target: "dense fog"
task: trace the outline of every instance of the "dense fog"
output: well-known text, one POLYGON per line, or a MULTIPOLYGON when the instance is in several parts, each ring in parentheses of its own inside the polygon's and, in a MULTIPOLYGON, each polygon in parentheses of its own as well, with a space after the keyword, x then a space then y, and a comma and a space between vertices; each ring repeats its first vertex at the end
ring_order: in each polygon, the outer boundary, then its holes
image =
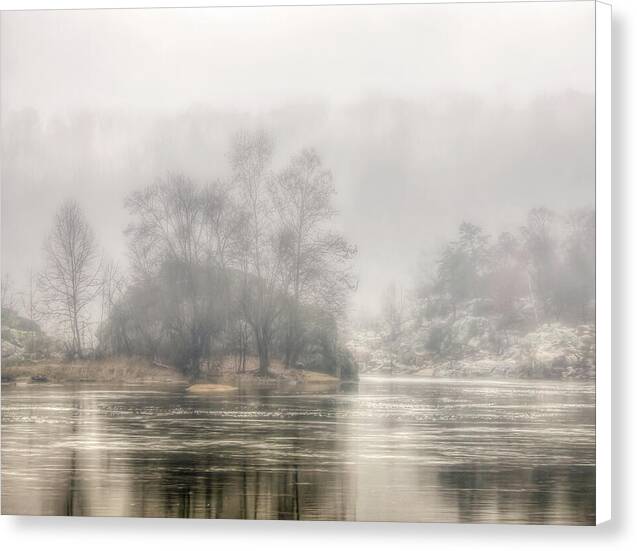
POLYGON ((304 146, 315 147, 333 174, 342 231, 360 248, 356 263, 361 283, 354 303, 377 308, 379 291, 392 281, 410 278, 422 251, 431 253, 463 219, 482 224, 490 231, 505 230, 529 209, 541 205, 560 210, 593 204, 593 68, 587 53, 592 51, 592 7, 585 5, 567 10, 560 3, 548 6, 467 6, 461 11, 448 6, 395 6, 226 10, 135 10, 129 11, 5 13, 2 19, 2 115, 3 119, 2 240, 3 270, 23 287, 30 269, 39 265, 41 247, 59 202, 72 196, 84 208, 107 255, 124 262, 125 242, 121 231, 127 222, 122 203, 126 194, 172 171, 183 172, 202 183, 229 175, 227 153, 233 134, 240 130, 262 128, 273 136, 275 166, 304 146))
MULTIPOLYGON (((73 355, 85 340, 93 348, 113 322, 104 306, 105 282, 121 278, 121 297, 107 300, 129 304, 153 288, 148 278, 165 281, 180 262, 189 265, 191 318, 208 313, 209 319, 196 331, 185 323, 181 329, 209 340, 213 324, 205 278, 222 276, 236 282, 214 292, 229 294, 242 272, 245 289, 267 283, 251 250, 266 246, 255 228, 267 225, 267 248, 277 241, 277 289, 268 296, 280 305, 269 325, 282 324, 284 304, 292 294, 295 314, 287 313, 290 328, 307 305, 330 313, 338 327, 376 328, 392 366, 397 359, 386 326, 387 296, 399 289, 413 308, 404 317, 414 340, 400 364, 444 325, 451 335, 459 318, 473 317, 475 301, 488 302, 485 327, 505 325, 520 337, 555 322, 588 323, 594 302, 590 264, 594 259, 594 119, 592 7, 554 5, 427 6, 101 11, 9 13, 2 16, 2 246, 3 296, 23 315, 40 310, 37 321, 51 333, 64 335, 73 355), (86 289, 100 287, 101 302, 89 292, 81 295, 82 320, 61 324, 52 314, 68 309, 67 299, 46 295, 66 277, 49 273, 64 255, 68 223, 81 235, 97 270, 109 269, 94 280, 87 260, 86 289), (463 228, 475 227, 485 252, 479 263, 463 257, 453 276, 481 281, 457 297, 442 284, 445 259, 463 228), (200 236, 221 226, 209 211, 185 209, 197 222, 185 224, 169 203, 185 198, 201 205, 215 197, 214 212, 234 212, 222 230, 235 235, 232 262, 221 261, 200 236), (290 180, 322 194, 317 225, 307 232, 307 254, 287 205, 296 201, 290 180), (504 311, 498 310, 492 282, 503 236, 512 236, 513 290, 504 311), (259 196, 250 215, 249 190, 256 185, 235 162, 239 136, 268 146, 248 147, 249 164, 257 163, 259 196), (163 245, 147 236, 149 211, 168 224, 176 216, 171 234, 158 224, 163 245), (299 260, 314 280, 311 300, 301 297, 299 260), (529 235, 535 235, 538 213, 547 226, 540 229, 547 254, 535 254, 529 235), (421 301, 446 300, 438 313, 423 322, 421 301), (175 254, 172 239, 187 239, 197 251, 194 257, 175 254), (296 274, 283 235, 296 234, 296 274), (140 278, 140 257, 151 254, 160 259, 140 278), (563 293, 564 281, 574 281, 579 293, 575 299, 563 293), (242 230, 255 237, 251 246, 237 244, 242 230), (339 308, 325 307, 329 287, 339 308), (339 255, 348 259, 338 270, 330 263, 339 255), (331 245, 308 261, 320 243, 331 245)), ((243 342, 241 326, 250 316, 238 293, 234 313, 225 312, 220 328, 239 322, 236 338, 243 342)), ((137 325, 157 323, 163 333, 180 313, 170 308, 145 321, 139 307, 137 325)), ((372 342, 358 332, 353 347, 369 350, 372 342)), ((147 345, 126 343, 128 353, 139 353, 147 345)), ((182 291, 159 287, 154 291, 165 297, 182 291)), ((184 363, 212 353, 205 346, 184 363)), ((258 330, 254 328, 250 351, 258 349, 258 330)), ((198 348, 191 335, 179 346, 198 348)), ((476 349, 482 354, 490 337, 476 349)))

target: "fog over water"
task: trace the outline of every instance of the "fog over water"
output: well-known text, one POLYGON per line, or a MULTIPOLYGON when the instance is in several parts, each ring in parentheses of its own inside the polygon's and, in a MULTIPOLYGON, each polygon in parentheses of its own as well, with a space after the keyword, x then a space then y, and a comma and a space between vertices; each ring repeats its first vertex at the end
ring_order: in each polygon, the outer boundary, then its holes
POLYGON ((275 138, 275 169, 281 169, 289 155, 306 146, 315 147, 334 176, 339 228, 360 249, 355 266, 360 282, 355 304, 373 309, 381 290, 392 280, 409 281, 422 251, 432 254, 462 220, 470 220, 496 232, 519 222, 529 208, 541 205, 560 211, 594 204, 594 126, 593 3, 519 4, 504 5, 327 7, 242 9, 27 12, 3 13, 1 21, 2 204, 2 268, 22 287, 31 267, 38 270, 42 243, 50 228, 55 210, 64 199, 74 196, 88 215, 104 253, 126 264, 124 196, 169 171, 181 171, 202 182, 230 176, 227 153, 232 135, 242 128, 264 127, 275 138))

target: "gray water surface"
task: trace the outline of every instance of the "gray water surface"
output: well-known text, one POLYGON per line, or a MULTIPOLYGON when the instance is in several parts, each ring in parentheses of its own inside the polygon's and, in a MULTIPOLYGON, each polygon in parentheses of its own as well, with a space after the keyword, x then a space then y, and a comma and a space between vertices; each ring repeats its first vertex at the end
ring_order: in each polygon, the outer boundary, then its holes
POLYGON ((593 524, 595 503, 594 384, 581 382, 444 380, 425 378, 364 378, 360 383, 333 387, 241 388, 238 392, 220 395, 190 395, 181 387, 151 386, 33 385, 2 387, 2 513, 38 515, 102 515, 217 518, 593 524))

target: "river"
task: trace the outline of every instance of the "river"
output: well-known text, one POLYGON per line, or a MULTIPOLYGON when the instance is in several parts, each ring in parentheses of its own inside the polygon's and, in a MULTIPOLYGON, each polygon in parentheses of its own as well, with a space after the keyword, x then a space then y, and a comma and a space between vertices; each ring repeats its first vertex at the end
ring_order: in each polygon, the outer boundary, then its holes
POLYGON ((338 387, 246 387, 230 394, 192 395, 175 386, 2 385, 2 514, 13 514, 327 520, 595 524, 595 434, 594 383, 554 381, 474 381, 425 378, 368 378, 338 387))

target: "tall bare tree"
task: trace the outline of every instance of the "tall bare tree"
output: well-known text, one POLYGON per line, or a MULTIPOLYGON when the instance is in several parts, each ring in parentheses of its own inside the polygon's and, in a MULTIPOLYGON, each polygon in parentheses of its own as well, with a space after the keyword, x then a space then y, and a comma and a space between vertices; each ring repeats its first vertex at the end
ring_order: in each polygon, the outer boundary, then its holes
MULTIPOLYGON (((249 328, 244 318, 241 308, 237 308, 236 295, 232 293, 236 288, 233 269, 240 268, 245 254, 246 235, 244 229, 248 219, 248 211, 238 206, 237 191, 231 183, 217 180, 202 188, 202 200, 204 219, 204 236, 206 248, 206 256, 207 274, 217 281, 209 281, 216 290, 214 299, 226 340, 221 347, 231 348, 235 356, 238 372, 245 372, 247 358, 248 338, 249 328)), ((211 334, 209 365, 213 359, 215 345, 211 334)), ((220 343, 215 343, 218 351, 220 343)))
POLYGON ((200 190, 191 179, 181 173, 169 173, 164 178, 159 178, 152 184, 129 195, 126 200, 126 206, 129 212, 135 216, 135 221, 126 229, 131 249, 131 259, 138 277, 152 276, 158 272, 163 262, 167 260, 175 261, 188 266, 195 266, 202 260, 204 252, 203 213, 202 199, 200 190))
POLYGON ((46 266, 39 279, 46 313, 63 321, 66 325, 70 338, 70 351, 73 356, 83 357, 83 336, 88 320, 88 307, 100 291, 100 263, 94 234, 77 202, 71 200, 64 203, 58 210, 55 216, 53 229, 44 246, 46 266))
POLYGON ((314 149, 304 149, 293 157, 289 166, 275 181, 271 189, 274 204, 279 215, 288 246, 286 252, 286 266, 291 287, 288 312, 285 360, 288 367, 295 365, 303 347, 304 328, 301 317, 301 305, 308 302, 333 310, 342 307, 343 292, 352 286, 353 282, 349 275, 349 261, 357 251, 343 237, 326 229, 326 225, 336 213, 332 205, 335 190, 331 173, 323 167, 320 157, 314 149))
POLYGON ((174 349, 177 353, 173 359, 194 376, 198 374, 201 358, 205 353, 209 338, 202 288, 201 268, 206 256, 204 209, 201 189, 187 176, 177 173, 171 173, 141 190, 134 192, 127 197, 126 206, 135 219, 127 229, 137 282, 143 281, 147 284, 154 280, 161 288, 161 306, 164 313, 162 331, 169 334, 175 343, 174 349))
POLYGON ((242 238, 237 244, 239 265, 243 275, 241 302, 245 319, 253 331, 259 357, 259 373, 267 376, 270 363, 270 356, 275 323, 279 317, 282 309, 282 296, 289 283, 284 278, 282 249, 284 238, 276 216, 269 187, 272 176, 270 166, 272 155, 272 143, 268 135, 260 131, 252 133, 242 132, 235 137, 231 153, 231 160, 235 184, 238 188, 241 203, 245 209, 245 221, 243 225, 242 238))
POLYGON ((108 322, 112 315, 113 309, 122 298, 125 292, 126 280, 117 263, 113 261, 104 262, 102 271, 100 284, 101 290, 100 296, 99 337, 100 353, 112 352, 113 336, 113 330, 112 325, 108 322))

